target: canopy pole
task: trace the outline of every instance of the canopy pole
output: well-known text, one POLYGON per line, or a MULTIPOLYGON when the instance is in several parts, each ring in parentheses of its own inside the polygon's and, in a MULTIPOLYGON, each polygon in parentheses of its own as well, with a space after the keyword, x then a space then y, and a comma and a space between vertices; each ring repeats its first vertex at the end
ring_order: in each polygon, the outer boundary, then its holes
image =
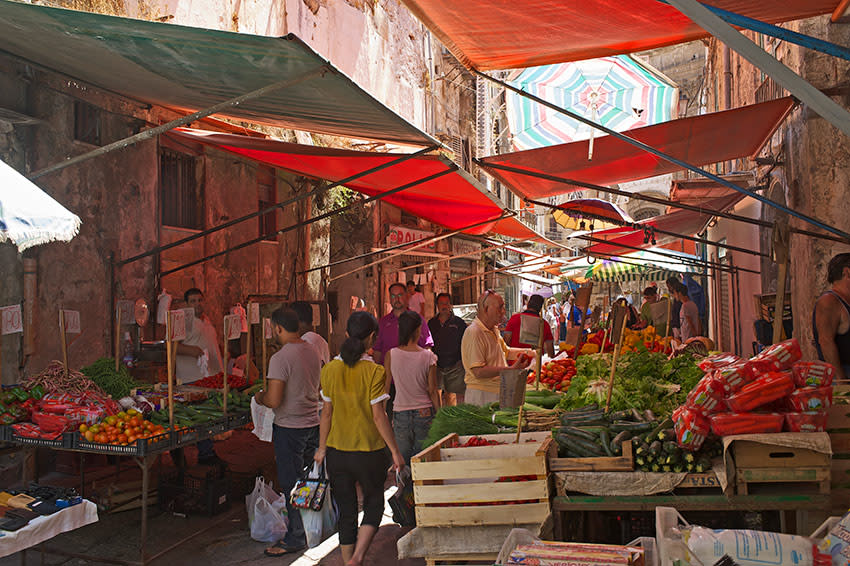
MULTIPOLYGON (((702 5, 721 19, 729 24, 780 39, 784 41, 850 61, 850 50, 840 45, 811 36, 792 31, 784 28, 703 3, 702 5)), ((657 0, 662 3, 672 4, 666 0, 657 0)))
MULTIPOLYGON (((230 253, 268 239, 338 214, 353 207, 356 203, 352 203, 286 227, 271 233, 265 234, 224 250, 211 254, 199 259, 159 273, 160 278, 187 268, 230 253)), ((365 203, 372 202, 392 195, 420 184, 425 183, 456 171, 459 166, 453 164, 445 170, 370 197, 358 202, 365 203)))
MULTIPOLYGON (((756 256, 770 258, 769 254, 726 244, 722 244, 704 239, 668 231, 654 227, 641 225, 637 223, 619 222, 613 219, 589 213, 582 213, 582 216, 626 227, 630 227, 636 230, 644 230, 649 229, 658 233, 681 238, 698 243, 715 246, 756 256)), ((549 204, 541 201, 528 200, 528 202, 555 210, 559 210, 568 213, 558 205, 549 204)))
POLYGON ((124 148, 139 142, 149 139, 174 128, 182 126, 240 104, 246 101, 260 97, 274 91, 290 87, 328 72, 330 68, 325 64, 317 68, 295 77, 276 82, 239 96, 235 97, 201 110, 104 146, 39 170, 28 175, 28 179, 32 180, 115 150, 124 148))
MULTIPOLYGON (((456 283, 480 276, 496 274, 510 270, 532 262, 544 260, 543 261, 548 264, 549 259, 539 258, 533 258, 503 267, 487 271, 457 279, 452 280, 452 283, 456 283)), ((510 273, 510 275, 514 275, 521 278, 524 278, 530 281, 535 281, 531 279, 523 277, 521 274, 510 273)), ((553 283, 557 283, 554 280, 553 283)))
POLYGON ((334 277, 329 279, 329 283, 379 264, 394 258, 398 256, 406 254, 413 250, 420 248, 432 242, 436 242, 473 228, 489 224, 513 216, 512 212, 509 214, 503 214, 498 218, 482 221, 450 231, 446 233, 420 240, 422 242, 414 246, 392 254, 334 277))
MULTIPOLYGON (((636 200, 692 211, 759 226, 772 228, 774 223, 753 218, 705 208, 680 202, 636 193, 632 193, 609 187, 580 181, 567 178, 505 165, 490 163, 475 159, 476 163, 486 170, 490 168, 542 179, 567 185, 584 188, 636 200)), ((798 234, 841 243, 846 243, 845 239, 829 235, 796 228, 790 228, 791 232, 798 234)), ((529 199, 525 199, 529 202, 536 202, 529 199)), ((752 187, 756 190, 761 187, 752 187)))
POLYGON ((224 229, 247 220, 260 216, 295 203, 336 187, 347 184, 355 180, 401 163, 437 149, 437 146, 431 146, 413 153, 405 155, 383 164, 360 172, 329 185, 318 188, 302 195, 297 195, 292 198, 263 209, 229 221, 214 227, 158 247, 116 263, 119 267, 181 245, 224 229))
MULTIPOLYGON (((846 135, 850 137, 850 113, 797 74, 763 50, 696 0, 667 0, 667 2, 768 75, 800 100, 846 135)), ((773 203, 774 207, 779 203, 773 203)), ((833 227, 833 233, 837 233, 833 227)))
MULTIPOLYGON (((732 183, 706 170, 688 163, 663 152, 649 145, 622 134, 577 114, 515 87, 506 82, 486 74, 473 68, 472 72, 489 80, 509 90, 594 128, 683 168, 698 174, 804 221, 850 241, 850 233, 845 232, 809 216, 794 210, 785 205, 732 183)), ((820 92, 816 92, 850 118, 850 115, 820 92)), ((703 8, 703 11, 719 21, 724 26, 729 26, 703 8)), ((697 3, 692 0, 668 0, 672 3, 684 2, 697 3)), ((779 66, 785 68, 787 72, 793 75, 792 72, 779 63, 773 60, 779 66)), ((850 132, 850 121, 848 121, 847 132, 850 132)), ((753 46, 752 42, 741 36, 745 40, 753 46)), ((812 86, 800 79, 804 83, 814 90, 812 86)), ((762 51, 765 56, 770 57, 762 51)))

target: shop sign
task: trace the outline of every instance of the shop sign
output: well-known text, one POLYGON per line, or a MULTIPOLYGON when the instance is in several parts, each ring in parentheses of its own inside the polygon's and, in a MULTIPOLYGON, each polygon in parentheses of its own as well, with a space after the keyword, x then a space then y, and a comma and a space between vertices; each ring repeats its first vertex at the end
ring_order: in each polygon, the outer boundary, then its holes
POLYGON ((66 334, 81 334, 80 315, 79 311, 71 310, 63 310, 64 330, 66 334))
POLYGON ((0 308, 0 320, 2 320, 2 335, 22 332, 22 316, 21 305, 17 304, 0 308))
POLYGON ((451 243, 452 255, 458 255, 471 254, 481 250, 481 244, 477 242, 473 242, 465 239, 457 238, 452 238, 451 243))
POLYGON ((241 318, 240 314, 230 314, 224 316, 224 329, 227 340, 232 340, 240 338, 242 329, 241 318))
POLYGON ((186 312, 182 309, 169 311, 170 323, 170 335, 166 337, 170 341, 180 341, 186 339, 187 332, 186 325, 186 312))
MULTIPOLYGON (((423 231, 395 225, 389 225, 389 227, 386 244, 389 247, 433 237, 436 236, 434 232, 423 231)), ((436 249, 436 242, 431 242, 424 246, 418 249, 433 251, 436 249)))

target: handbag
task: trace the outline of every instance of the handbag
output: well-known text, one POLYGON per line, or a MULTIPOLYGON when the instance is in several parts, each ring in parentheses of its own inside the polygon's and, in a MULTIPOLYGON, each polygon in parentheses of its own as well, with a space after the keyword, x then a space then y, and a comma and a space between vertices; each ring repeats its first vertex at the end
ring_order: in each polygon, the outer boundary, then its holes
POLYGON ((389 499, 389 504, 392 511, 392 517, 393 521, 403 527, 416 527, 415 505, 413 483, 409 469, 405 468, 401 473, 396 473, 396 491, 389 499))
POLYGON ((293 507, 318 511, 322 509, 326 494, 328 490, 329 481, 326 474, 324 462, 320 465, 314 462, 311 467, 309 464, 304 470, 301 478, 297 481, 290 494, 290 502, 293 507))

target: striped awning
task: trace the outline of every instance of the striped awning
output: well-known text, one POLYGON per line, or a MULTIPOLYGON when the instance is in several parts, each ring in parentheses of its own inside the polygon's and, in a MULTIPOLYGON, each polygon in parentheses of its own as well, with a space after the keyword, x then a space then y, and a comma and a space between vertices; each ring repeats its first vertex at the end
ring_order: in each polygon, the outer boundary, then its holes
POLYGON ((650 264, 638 265, 612 260, 603 260, 588 270, 587 277, 598 282, 636 282, 640 281, 651 282, 658 282, 665 281, 671 277, 680 275, 679 273, 662 267, 650 264))

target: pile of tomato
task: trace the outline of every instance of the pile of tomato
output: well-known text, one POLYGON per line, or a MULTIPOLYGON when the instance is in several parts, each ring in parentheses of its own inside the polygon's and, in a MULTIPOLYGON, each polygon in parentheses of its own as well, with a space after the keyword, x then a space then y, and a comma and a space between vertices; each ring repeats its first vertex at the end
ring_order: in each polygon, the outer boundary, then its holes
MULTIPOLYGON (((204 378, 191 383, 191 385, 199 387, 218 389, 223 388, 223 373, 218 373, 204 378)), ((230 374, 232 375, 228 375, 228 386, 232 389, 240 389, 248 385, 248 380, 243 376, 239 376, 230 374)))
POLYGON ((471 447, 490 446, 499 445, 505 443, 493 440, 489 440, 479 436, 473 436, 468 440, 464 443, 458 446, 462 448, 471 447))
POLYGON ((142 414, 133 408, 119 413, 117 415, 109 416, 99 423, 89 426, 85 424, 80 424, 79 431, 86 441, 104 444, 127 445, 134 443, 138 439, 147 438, 165 433, 165 428, 161 425, 157 425, 143 418, 142 414))
MULTIPOLYGON (((563 358, 548 362, 542 366, 541 371, 540 381, 545 387, 554 391, 566 391, 569 387, 571 380, 576 375, 575 360, 571 358, 563 358)), ((531 372, 528 377, 527 381, 530 385, 535 382, 535 373, 531 372)))

